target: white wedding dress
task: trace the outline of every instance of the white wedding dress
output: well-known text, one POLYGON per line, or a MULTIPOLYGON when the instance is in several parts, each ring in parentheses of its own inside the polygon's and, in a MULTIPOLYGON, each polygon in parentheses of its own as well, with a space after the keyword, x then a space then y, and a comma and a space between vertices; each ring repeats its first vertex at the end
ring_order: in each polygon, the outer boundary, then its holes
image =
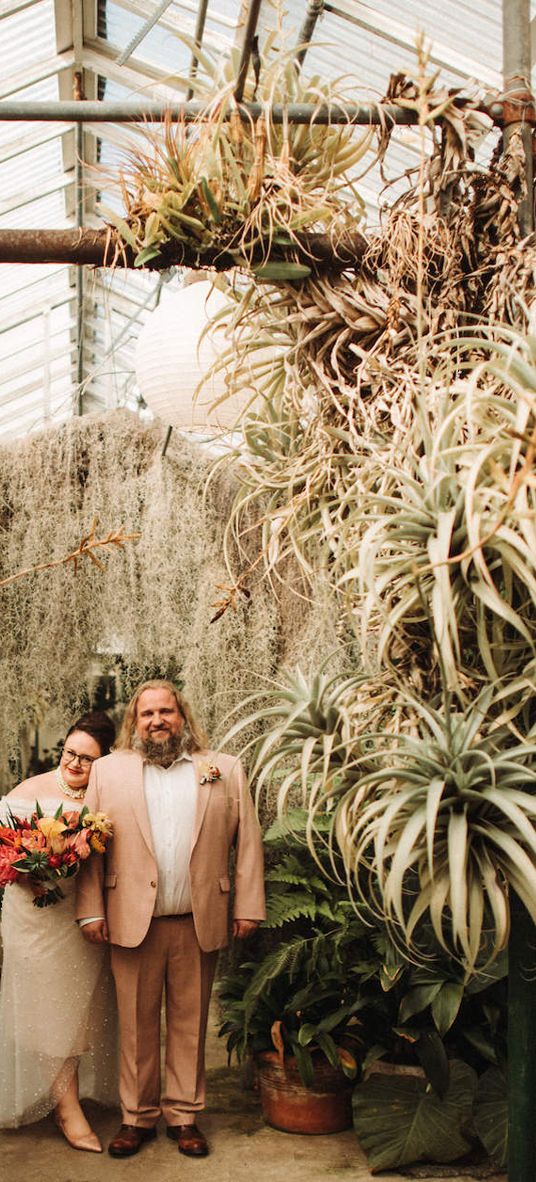
MULTIPOLYGON (((75 877, 60 882, 66 898, 44 908, 34 907, 31 889, 14 883, 5 888, 2 909, 3 964, 0 985, 0 1127, 9 1128, 38 1120, 51 1111, 78 1066, 81 1098, 89 1098, 108 1104, 117 1104, 117 1023, 114 991, 107 948, 85 942, 74 917, 75 877)), ((29 817, 35 806, 11 796, 0 801, 0 823, 5 823, 8 803, 13 815, 29 817)), ((39 800, 44 813, 51 816, 64 801, 50 798, 39 800)))

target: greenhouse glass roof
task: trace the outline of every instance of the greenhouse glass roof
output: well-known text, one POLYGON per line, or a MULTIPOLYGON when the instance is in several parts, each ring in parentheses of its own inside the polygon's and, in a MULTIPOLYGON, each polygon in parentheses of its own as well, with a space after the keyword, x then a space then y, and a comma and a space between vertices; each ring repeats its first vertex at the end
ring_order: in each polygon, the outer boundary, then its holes
MULTIPOLYGON (((78 413, 123 406, 140 408, 133 365, 133 345, 143 321, 159 297, 162 282, 177 284, 178 276, 53 264, 3 264, 0 268, 0 435, 20 435, 78 413)), ((86 0, 4 0, 0 6, 0 100, 68 100, 77 96, 97 100, 144 98, 170 103, 187 97, 193 56, 180 35, 193 36, 206 6, 202 44, 224 55, 234 43, 242 44, 247 4, 232 0, 86 0)), ((307 69, 329 80, 346 73, 355 87, 356 98, 364 102, 384 95, 390 74, 413 69, 416 33, 420 28, 432 43, 431 60, 448 86, 478 85, 484 90, 501 88, 502 33, 500 0, 454 0, 435 6, 424 0, 373 0, 325 0, 307 56, 307 69)), ((115 168, 132 129, 113 123, 12 122, 0 120, 0 229, 97 227, 103 224, 96 205, 97 186, 104 202, 106 183, 97 169, 115 168)), ((280 24, 290 45, 298 41, 310 0, 262 0, 259 19, 260 34, 280 24)), ((415 131, 399 128, 390 158, 394 173, 411 167, 416 161, 415 131)), ((370 222, 374 222, 380 197, 381 179, 370 173, 361 188, 370 222)))

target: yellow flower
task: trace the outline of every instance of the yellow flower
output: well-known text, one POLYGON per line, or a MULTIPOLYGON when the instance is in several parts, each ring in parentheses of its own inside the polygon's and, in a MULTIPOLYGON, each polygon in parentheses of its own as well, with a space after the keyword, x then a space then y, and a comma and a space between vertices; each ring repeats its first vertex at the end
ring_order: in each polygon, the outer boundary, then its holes
POLYGON ((92 833, 90 840, 90 845, 92 850, 100 854, 104 854, 106 847, 104 842, 100 840, 96 833, 92 833))
POLYGON ((100 833, 106 836, 111 836, 112 832, 112 825, 110 819, 102 812, 93 813, 87 812, 83 819, 83 826, 90 828, 93 833, 100 833))
POLYGON ((52 817, 43 817, 37 820, 37 826, 45 838, 53 853, 61 853, 65 847, 65 838, 63 837, 66 827, 63 822, 52 817))

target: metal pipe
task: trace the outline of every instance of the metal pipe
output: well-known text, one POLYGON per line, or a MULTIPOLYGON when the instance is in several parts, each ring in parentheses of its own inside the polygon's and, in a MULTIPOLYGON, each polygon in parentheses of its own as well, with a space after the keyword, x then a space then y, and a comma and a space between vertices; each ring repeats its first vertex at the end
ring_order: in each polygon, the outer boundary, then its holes
MULTIPOLYGON (((84 350, 84 307, 85 285, 84 268, 78 267, 76 275, 76 414, 83 415, 84 350)), ((84 218, 84 183, 83 166, 84 144, 84 127, 82 123, 77 123, 75 129, 75 214, 76 226, 78 230, 82 229, 84 218)), ((83 101, 82 78, 82 71, 75 71, 73 91, 75 101, 79 102, 83 101)))
POLYGON ((247 17, 241 56, 239 66, 236 86, 234 92, 234 98, 238 104, 242 101, 244 90, 252 48, 252 43, 255 33, 261 6, 262 0, 250 0, 247 17))
POLYGON ((530 0, 502 0, 503 48, 503 80, 504 84, 503 103, 503 119, 504 125, 503 140, 505 148, 515 131, 520 131, 525 151, 527 195, 519 206, 519 221, 523 235, 530 233, 533 227, 533 208, 532 125, 534 118, 534 102, 531 93, 531 37, 530 0))
POLYGON ((298 42, 301 47, 296 56, 296 61, 299 67, 302 66, 319 16, 324 12, 325 0, 309 0, 308 7, 303 24, 298 37, 298 42))
MULTIPOLYGON (((133 268, 135 256, 131 249, 123 245, 116 231, 111 228, 93 229, 10 229, 0 229, 0 263, 60 263, 133 268)), ((311 263, 318 268, 327 267, 333 270, 342 270, 359 262, 368 248, 368 241, 358 230, 340 239, 334 245, 329 235, 300 232, 296 237, 296 246, 288 250, 287 256, 292 259, 300 257, 303 262, 311 263)), ((172 266, 183 266, 196 270, 206 268, 222 271, 237 267, 236 256, 218 249, 201 253, 195 247, 175 242, 170 246, 174 257, 166 257, 165 246, 160 257, 146 264, 148 270, 163 271, 172 266)), ((285 251, 281 248, 270 257, 279 261, 285 258, 285 251)))
MULTIPOLYGON (((76 341, 77 353, 76 366, 77 400, 76 413, 80 416, 83 412, 84 351, 84 298, 85 294, 84 271, 83 267, 78 267, 76 274, 76 341)), ((84 135, 83 124, 79 123, 76 127, 75 138, 76 149, 75 172, 76 224, 78 230, 82 230, 84 213, 83 168, 83 139, 84 135)))
MULTIPOLYGON (((206 103, 201 101, 175 102, 166 103, 148 100, 94 101, 40 101, 7 99, 0 101, 0 121, 55 122, 75 123, 80 122, 108 122, 112 123, 153 121, 162 123, 167 118, 191 122, 205 115, 208 119, 206 103)), ((393 103, 369 106, 360 104, 297 104, 274 104, 270 109, 270 117, 274 123, 281 124, 285 119, 292 123, 307 124, 313 120, 318 124, 378 125, 385 121, 392 124, 411 125, 418 123, 418 116, 415 112, 393 103)), ((266 111, 260 103, 240 103, 238 111, 244 121, 256 120, 266 111)), ((230 110, 223 116, 230 119, 230 110)))
MULTIPOLYGON (((208 6, 208 0, 199 0, 194 38, 195 46, 201 49, 208 6)), ((197 73, 198 59, 193 51, 189 73, 189 81, 194 79, 197 73)), ((189 85, 186 97, 186 103, 192 99, 193 91, 193 87, 189 85)))

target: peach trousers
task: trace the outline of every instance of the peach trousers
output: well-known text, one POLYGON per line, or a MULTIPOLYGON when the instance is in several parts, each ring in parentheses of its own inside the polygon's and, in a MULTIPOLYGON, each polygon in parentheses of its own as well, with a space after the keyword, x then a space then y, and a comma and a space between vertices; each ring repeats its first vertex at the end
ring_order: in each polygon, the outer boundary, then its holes
POLYGON ((205 1038, 210 997, 218 956, 217 952, 203 952, 198 944, 192 915, 154 918, 142 944, 134 948, 111 945, 111 959, 117 994, 121 1044, 119 1089, 123 1123, 151 1128, 163 1113, 168 1125, 192 1124, 205 1103, 205 1038), (160 1037, 162 998, 165 989, 166 1016, 165 1087, 161 1095, 160 1037))

